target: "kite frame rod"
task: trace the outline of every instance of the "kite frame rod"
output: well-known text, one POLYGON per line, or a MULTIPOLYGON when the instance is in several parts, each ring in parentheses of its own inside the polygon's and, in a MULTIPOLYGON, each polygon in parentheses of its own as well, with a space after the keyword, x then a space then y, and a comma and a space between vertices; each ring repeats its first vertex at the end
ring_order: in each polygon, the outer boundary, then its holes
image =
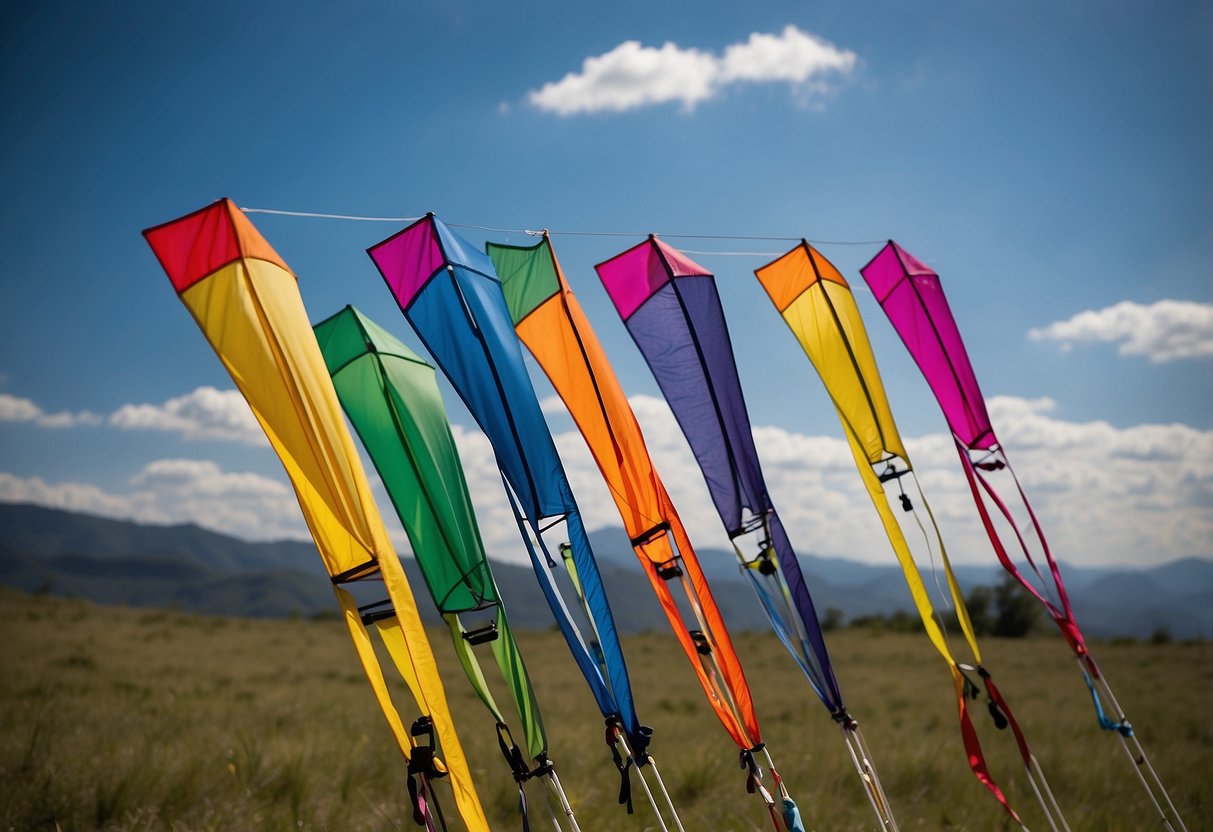
MULTIPOLYGON (((662 832, 670 832, 643 772, 643 767, 635 761, 635 757, 627 741, 626 734, 623 730, 616 730, 614 734, 615 750, 623 759, 635 766, 643 788, 655 815, 662 832)), ((646 753, 646 765, 651 766, 656 779, 678 832, 686 832, 658 769, 654 758, 646 753)))
MULTIPOLYGON (((1138 779, 1165 826, 1171 832, 1177 832, 1171 818, 1179 825, 1179 832, 1187 832, 1187 828, 1167 790, 1153 766, 1107 680, 1084 641, 1074 645, 1067 637, 1079 668, 1090 689, 1101 728, 1115 731, 1138 779), (1102 691, 1116 719, 1116 724, 1105 724, 1099 695, 1102 691), (1130 749, 1129 739, 1133 740, 1134 749, 1130 749)), ((1065 620, 1078 632, 1058 569, 1049 550, 1041 528, 1013 469, 1003 455, 1005 467, 1015 484, 1020 498, 1028 512, 1032 527, 1043 548, 1062 607, 1058 609, 1029 585, 1018 571, 1004 567, 1044 605, 1060 629, 1065 620)), ((1021 548, 1038 576, 1044 581, 1034 563, 1008 508, 979 471, 973 469, 970 481, 971 490, 980 510, 985 511, 982 495, 972 485, 979 483, 1007 520, 1016 534, 1021 548)), ((957 439, 955 444, 962 455, 962 464, 969 462, 963 446, 957 439)), ((992 538, 997 537, 997 532, 987 525, 987 532, 992 538)), ((996 548, 1005 548, 999 537, 996 548)))
POLYGON ((899 828, 868 747, 856 721, 852 719, 849 724, 839 723, 842 735, 854 768, 860 779, 869 802, 881 825, 882 832, 899 832, 899 828))
MULTIPOLYGON (((1158 812, 1165 828, 1171 832, 1188 832, 1187 827, 1145 751, 1105 676, 1101 671, 1095 681, 1102 690, 1116 718, 1120 724, 1129 728, 1128 732, 1116 730, 1117 736, 1139 780, 1155 808, 1158 812), (1171 822, 1172 818, 1179 825, 1177 829, 1171 822), (1132 749, 1128 740, 1132 740, 1132 749), (1143 771, 1148 772, 1149 778, 1143 771), (1170 816, 1166 813, 1169 808, 1170 816)), ((1082 657, 1076 657, 1080 671, 1086 674, 1082 657)), ((1095 661, 1088 653, 1090 660, 1095 661)))

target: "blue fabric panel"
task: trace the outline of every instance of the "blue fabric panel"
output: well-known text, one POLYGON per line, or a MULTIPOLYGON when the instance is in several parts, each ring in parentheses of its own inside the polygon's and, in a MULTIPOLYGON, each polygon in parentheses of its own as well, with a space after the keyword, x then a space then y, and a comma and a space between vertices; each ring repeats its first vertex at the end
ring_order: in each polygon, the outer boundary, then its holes
MULTIPOLYGON (((594 622, 605 661, 610 685, 616 700, 623 727, 630 739, 637 737, 640 725, 631 690, 629 676, 616 627, 596 561, 593 555, 579 512, 573 511, 565 517, 574 562, 590 614, 594 622)), ((632 746, 637 747, 633 739, 632 746)))
POLYGON ((542 589, 568 645, 604 716, 619 715, 627 734, 639 739, 639 724, 623 654, 601 577, 571 490, 524 363, 521 345, 515 334, 502 290, 491 260, 435 219, 434 224, 445 254, 452 266, 428 281, 404 314, 490 441, 502 473, 521 505, 511 502, 542 589), (526 522, 542 545, 540 519, 564 516, 574 559, 607 666, 607 680, 583 642, 551 579, 545 557, 535 550, 524 528, 526 522))
POLYGON ((823 702, 832 713, 839 713, 845 708, 820 627, 817 613, 795 553, 777 514, 772 510, 769 519, 771 543, 775 550, 779 565, 805 629, 815 672, 808 675, 823 702))
POLYGON ((447 226, 436 218, 433 218, 433 225, 435 229, 446 260, 450 264, 478 272, 493 281, 499 283, 495 267, 487 254, 450 230, 447 226))

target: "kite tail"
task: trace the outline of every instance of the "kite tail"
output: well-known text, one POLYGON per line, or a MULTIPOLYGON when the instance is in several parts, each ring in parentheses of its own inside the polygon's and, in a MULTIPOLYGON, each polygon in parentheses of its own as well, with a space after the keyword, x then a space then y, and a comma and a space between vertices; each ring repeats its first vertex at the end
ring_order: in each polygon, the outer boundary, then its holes
POLYGON ((961 732, 970 767, 974 775, 1000 803, 1009 817, 1022 828, 1026 830, 1026 826, 1012 807, 1006 797, 989 772, 979 740, 972 722, 968 706, 968 697, 978 695, 972 684, 957 666, 953 665, 953 676, 957 699, 961 732))

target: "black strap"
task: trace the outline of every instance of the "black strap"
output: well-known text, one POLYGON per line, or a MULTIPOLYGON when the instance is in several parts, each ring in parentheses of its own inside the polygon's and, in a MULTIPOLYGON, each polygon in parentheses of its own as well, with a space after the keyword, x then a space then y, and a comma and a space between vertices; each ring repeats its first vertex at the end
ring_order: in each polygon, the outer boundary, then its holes
POLYGON ((1010 723, 1006 714, 996 701, 994 696, 990 688, 990 674, 983 666, 979 665, 976 670, 983 681, 987 696, 987 704, 988 710, 995 725, 998 730, 1003 730, 1007 728, 1010 723))
POLYGON ((629 756, 626 761, 620 754, 616 742, 617 735, 623 733, 622 728, 614 716, 606 721, 605 739, 612 752, 613 760, 620 774, 621 779, 618 800, 619 805, 626 805, 628 814, 632 814, 634 810, 631 791, 630 769, 634 762, 633 758, 629 756))
POLYGON ((650 759, 647 750, 651 742, 654 733, 652 728, 644 725, 640 725, 636 733, 629 737, 633 756, 636 762, 638 768, 642 767, 647 764, 650 759))
MULTIPOLYGON (((428 716, 421 716, 411 725, 410 734, 414 740, 407 768, 409 794, 413 809, 413 819, 418 826, 425 826, 425 816, 421 808, 419 796, 427 781, 447 776, 447 772, 437 765, 434 736, 435 731, 432 719, 428 716), (422 738, 426 739, 425 743, 416 741, 422 738)), ((441 818, 441 811, 432 790, 429 790, 429 798, 441 818)))
POLYGON ((761 771, 753 755, 765 748, 765 743, 759 743, 752 748, 743 750, 739 754, 739 767, 747 771, 746 789, 748 794, 752 794, 756 792, 761 779, 761 771))
POLYGON ((845 709, 840 707, 837 711, 832 712, 831 716, 834 721, 842 726, 844 729, 853 731, 858 728, 858 723, 845 709))

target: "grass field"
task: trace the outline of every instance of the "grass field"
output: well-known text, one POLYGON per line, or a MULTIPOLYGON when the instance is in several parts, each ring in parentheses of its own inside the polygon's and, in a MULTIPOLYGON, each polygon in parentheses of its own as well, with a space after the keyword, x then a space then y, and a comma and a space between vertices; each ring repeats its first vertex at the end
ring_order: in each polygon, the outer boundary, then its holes
MULTIPOLYGON (((0 590, 0 830, 412 830, 402 766, 341 623, 332 621, 257 621, 116 608, 0 590)), ((922 636, 847 631, 831 634, 830 645, 844 695, 868 739, 902 830, 996 830, 1010 828, 996 803, 969 774, 960 742, 948 672, 922 636)), ((985 639, 986 660, 1030 738, 1074 831, 1159 829, 1118 742, 1097 729, 1085 687, 1059 636, 1022 640, 985 639)), ((688 830, 769 830, 758 800, 746 794, 734 747, 710 711, 673 637, 655 633, 624 640, 642 719, 657 730, 652 748, 688 830)), ((1095 651, 1191 830, 1213 829, 1213 652, 1208 644, 1098 643, 1095 651)), ((811 830, 862 830, 875 826, 836 729, 774 636, 756 633, 737 636, 766 740, 811 830)), ((614 803, 619 781, 602 738, 601 720, 557 633, 520 633, 519 639, 535 679, 558 770, 584 831, 653 829, 653 818, 640 800, 632 817, 614 803)), ((496 747, 492 723, 459 672, 443 630, 431 634, 480 793, 494 829, 519 829, 515 787, 496 747)), ((1011 735, 995 731, 979 701, 976 716, 994 774, 1031 829, 1046 828, 1016 761, 1011 735)), ((537 789, 530 805, 543 804, 537 789)))

